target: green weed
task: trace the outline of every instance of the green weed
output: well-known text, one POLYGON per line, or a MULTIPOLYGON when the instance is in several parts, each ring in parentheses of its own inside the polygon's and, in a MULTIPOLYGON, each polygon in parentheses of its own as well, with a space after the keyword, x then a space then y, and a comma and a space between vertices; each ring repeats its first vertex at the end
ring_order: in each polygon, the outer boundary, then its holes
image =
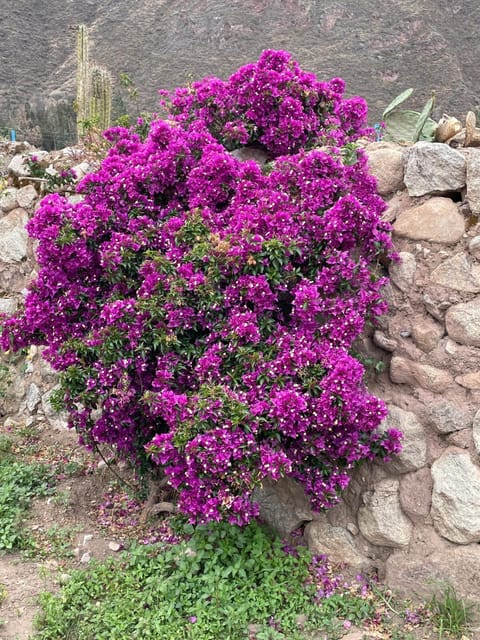
POLYGON ((16 461, 10 456, 0 458, 0 550, 23 549, 27 544, 27 537, 22 528, 22 519, 32 499, 37 496, 49 495, 52 490, 52 470, 45 465, 37 464, 29 464, 16 461))
POLYGON ((458 597, 452 586, 447 586, 443 592, 439 595, 434 595, 431 600, 429 606, 433 615, 433 621, 438 630, 440 640, 446 637, 459 637, 467 631, 469 625, 472 621, 473 607, 463 599, 458 597))

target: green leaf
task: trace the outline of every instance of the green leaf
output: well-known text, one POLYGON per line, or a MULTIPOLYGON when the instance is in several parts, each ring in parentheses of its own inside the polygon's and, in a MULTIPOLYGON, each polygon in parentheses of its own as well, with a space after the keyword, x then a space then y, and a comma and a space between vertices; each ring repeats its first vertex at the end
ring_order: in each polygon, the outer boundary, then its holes
POLYGON ((432 114, 435 104, 435 91, 433 91, 429 100, 428 100, 419 116, 416 127, 413 142, 420 140, 421 135, 425 125, 430 118, 428 117, 432 114))
POLYGON ((384 121, 389 115, 392 112, 401 104, 410 97, 413 92, 413 88, 409 88, 402 92, 397 97, 393 99, 385 109, 382 115, 384 121))
MULTIPOLYGON (((420 115, 418 111, 402 110, 391 113, 385 121, 386 128, 385 132, 384 139, 388 141, 401 142, 412 142, 414 141, 418 120, 420 115)), ((436 122, 428 118, 422 128, 421 140, 433 140, 433 133, 436 126, 436 122)))

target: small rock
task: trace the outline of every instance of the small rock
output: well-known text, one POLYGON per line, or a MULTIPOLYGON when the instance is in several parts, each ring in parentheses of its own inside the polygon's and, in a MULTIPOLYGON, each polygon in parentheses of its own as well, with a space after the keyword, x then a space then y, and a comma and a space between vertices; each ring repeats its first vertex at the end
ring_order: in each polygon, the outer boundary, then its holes
POLYGON ((120 551, 122 549, 122 545, 120 543, 113 541, 112 541, 108 543, 108 547, 111 551, 116 552, 120 551))
POLYGON ((432 272, 430 276, 431 281, 444 287, 451 289, 468 293, 476 293, 480 292, 480 264, 472 264, 468 256, 464 253, 460 253, 446 260, 435 269, 432 272))
POLYGON ((405 169, 404 181, 410 196, 416 196, 462 190, 466 184, 466 175, 467 165, 464 156, 459 152, 444 144, 431 143, 421 141, 406 149, 404 153, 405 169))
POLYGON ((412 386, 418 385, 424 389, 437 393, 442 393, 448 389, 453 383, 453 379, 451 375, 448 371, 427 365, 415 362, 399 356, 394 356, 391 361, 390 366, 390 377, 392 381, 398 384, 408 384, 412 386))
POLYGON ((57 580, 58 584, 62 586, 67 584, 71 578, 71 577, 69 574, 65 573, 61 573, 57 576, 57 580))
POLYGON ((368 560, 355 548, 352 534, 341 527, 333 526, 328 523, 325 515, 319 515, 316 519, 308 524, 305 528, 305 535, 309 550, 316 555, 326 554, 333 563, 346 563, 351 567, 360 570, 369 565, 368 560))
POLYGON ((444 315, 443 310, 439 304, 435 303, 432 299, 428 294, 424 294, 423 301, 425 306, 425 310, 435 319, 441 322, 443 322, 444 315))
POLYGON ((86 546, 93 538, 93 534, 85 534, 83 537, 83 539, 82 546, 86 546))
POLYGON ((412 338, 415 345, 423 351, 428 353, 434 349, 444 334, 444 328, 433 320, 425 317, 417 317, 412 324, 412 338))
POLYGON ((91 560, 91 555, 89 551, 83 553, 80 559, 80 563, 84 564, 88 564, 91 560))
POLYGON ((450 355, 455 355, 455 354, 458 350, 458 346, 453 340, 449 339, 447 339, 445 345, 445 352, 450 355))
POLYGON ((392 262, 389 267, 389 275, 391 280, 401 291, 406 292, 410 291, 414 285, 415 281, 416 267, 416 261, 414 255, 408 252, 399 252, 400 262, 392 262))
POLYGON ((389 547, 402 547, 408 545, 412 532, 412 523, 403 513, 400 506, 399 493, 399 480, 385 479, 377 483, 373 492, 367 492, 362 495, 364 505, 358 510, 358 522, 361 533, 372 544, 389 547))
POLYGON ((268 160, 268 156, 263 150, 252 147, 241 147, 243 148, 236 149, 230 152, 231 155, 242 162, 253 160, 261 165, 265 164, 268 160))
POLYGON ((0 298, 0 314, 11 315, 16 312, 17 308, 17 301, 12 298, 0 298))
POLYGON ((19 206, 17 199, 18 190, 12 187, 6 189, 0 193, 0 208, 3 212, 7 213, 19 206))
POLYGON ((437 432, 443 435, 471 427, 471 417, 464 409, 453 403, 448 401, 443 401, 431 406, 428 413, 428 420, 430 425, 432 425, 437 432))
POLYGON ((473 438, 476 450, 479 456, 480 456, 480 411, 479 409, 475 415, 473 422, 473 438))
POLYGON ((478 149, 471 148, 466 158, 467 167, 466 180, 466 198, 471 212, 476 215, 480 214, 480 153, 478 149))
POLYGON ((371 150, 367 149, 368 164, 370 173, 376 178, 377 184, 377 190, 380 195, 387 195, 403 188, 403 176, 404 172, 403 163, 403 154, 400 148, 386 147, 371 150))
POLYGON ((24 227, 28 221, 28 216, 24 210, 20 208, 16 208, 2 218, 0 218, 0 262, 9 263, 17 263, 23 260, 27 255, 28 235, 24 227))
POLYGON ((34 186, 30 184, 23 187, 18 190, 17 195, 18 206, 26 209, 30 209, 38 198, 37 192, 34 186))
POLYGON ((41 401, 41 395, 40 391, 38 387, 35 383, 31 383, 28 388, 26 398, 26 405, 29 412, 33 413, 40 403, 41 401))
POLYGON ((480 235, 472 238, 469 243, 469 251, 472 255, 473 256, 478 259, 480 258, 480 235))
POLYGON ((480 296, 468 302, 452 305, 448 310, 445 317, 446 327, 449 336, 456 342, 464 345, 471 346, 480 347, 480 296))
POLYGON ((405 475, 401 477, 399 496, 402 509, 411 519, 424 519, 429 516, 431 505, 431 498, 433 486, 433 482, 430 471, 431 470, 426 467, 405 475))
POLYGON ((261 488, 255 490, 252 497, 259 505, 261 519, 282 535, 287 535, 313 518, 310 503, 305 494, 303 487, 290 478, 283 478, 276 482, 264 479, 261 488))
POLYGON ((395 429, 399 431, 403 434, 402 443, 402 450, 399 454, 394 456, 388 467, 398 473, 405 473, 413 471, 422 467, 426 464, 427 442, 425 432, 423 427, 413 412, 406 411, 394 405, 390 405, 388 415, 379 428, 383 431, 390 429, 395 429))
POLYGON ((445 245, 455 244, 462 238, 465 231, 465 222, 463 216, 459 213, 457 205, 449 198, 433 197, 426 202, 403 211, 397 218, 393 226, 394 232, 397 236, 404 237, 414 240, 425 240, 445 245))
POLYGON ((432 464, 432 474, 434 485, 432 496, 432 515, 435 527, 439 534, 451 541, 460 544, 466 544, 480 541, 480 520, 478 516, 480 509, 480 469, 471 462, 469 454, 455 450, 456 451, 448 451, 432 464))
POLYGON ((455 382, 461 386, 468 389, 475 390, 480 390, 480 371, 477 371, 455 377, 455 382))
POLYGON ((398 347, 398 342, 394 339, 387 336, 383 331, 375 330, 373 337, 373 342, 379 347, 386 351, 391 352, 395 351, 398 347))

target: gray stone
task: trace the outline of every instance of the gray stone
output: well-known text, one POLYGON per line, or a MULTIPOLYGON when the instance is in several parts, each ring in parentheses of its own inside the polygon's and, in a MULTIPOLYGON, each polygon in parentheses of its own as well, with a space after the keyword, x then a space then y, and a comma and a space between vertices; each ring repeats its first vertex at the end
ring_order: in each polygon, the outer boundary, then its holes
POLYGON ((0 219, 0 262, 9 263, 14 263, 19 262, 27 256, 28 237, 25 226, 29 218, 23 209, 18 208, 13 210, 7 215, 0 219))
POLYGON ((402 513, 399 497, 399 480, 386 479, 378 482, 375 487, 374 491, 364 493, 362 497, 365 504, 358 510, 358 525, 363 536, 372 544, 390 547, 402 547, 408 545, 412 532, 412 522, 402 513))
MULTIPOLYGON (((30 175, 29 167, 25 164, 25 160, 26 160, 28 156, 21 154, 14 156, 10 162, 7 169, 9 173, 19 177, 25 177, 30 175)), ((39 154, 36 154, 38 158, 39 154)))
POLYGON ((430 277, 431 281, 447 288, 468 293, 476 293, 480 292, 480 264, 473 264, 466 253, 460 253, 448 259, 431 272, 430 277))
POLYGON ((395 429, 401 431, 403 435, 402 442, 402 450, 399 454, 394 456, 388 467, 395 472, 400 473, 405 473, 413 471, 423 467, 426 463, 427 443, 424 429, 413 412, 406 411, 394 405, 390 405, 388 415, 381 425, 381 430, 395 429))
POLYGON ((480 214, 480 150, 471 148, 466 158, 467 165, 466 176, 466 198, 471 212, 476 215, 480 214))
POLYGON ((423 351, 427 353, 434 349, 444 334, 444 327, 429 317, 417 317, 412 324, 412 338, 415 345, 423 351))
POLYGON ((19 189, 17 193, 17 197, 18 205, 23 208, 28 209, 32 207, 38 197, 37 191, 33 185, 29 184, 19 189))
POLYGON ((7 213, 19 206, 17 198, 18 189, 12 187, 6 189, 0 193, 0 208, 3 212, 7 213))
POLYGON ((11 315, 16 312, 17 308, 17 301, 12 298, 0 298, 0 314, 4 314, 11 315))
POLYGON ((462 237, 465 231, 465 219, 460 213, 457 206, 450 198, 434 197, 424 203, 405 210, 398 217, 393 226, 394 234, 413 240, 423 240, 448 245, 457 243, 462 237))
POLYGON ((405 168, 404 181, 410 196, 419 196, 461 190, 466 184, 466 160, 462 154, 445 144, 419 142, 404 151, 405 168))
POLYGON ((400 487, 399 496, 402 509, 404 513, 414 520, 418 519, 424 521, 429 517, 431 505, 433 482, 429 468, 423 466, 423 468, 403 476, 400 481, 400 487))
POLYGON ((423 294, 423 301, 425 308, 428 314, 429 314, 435 319, 441 322, 443 322, 444 317, 444 313, 443 309, 441 309, 439 304, 434 301, 429 294, 423 294))
POLYGON ((51 404, 51 395, 60 387, 57 385, 44 394, 41 399, 41 403, 43 411, 51 427, 56 430, 62 430, 68 428, 68 419, 65 412, 57 412, 51 404))
POLYGON ((415 281, 416 267, 416 261, 414 255, 408 252, 399 252, 400 262, 392 262, 389 267, 389 275, 391 280, 401 291, 406 292, 410 291, 414 285, 415 281))
POLYGON ((480 296, 468 302, 453 305, 448 309, 445 317, 446 327, 449 336, 455 341, 463 345, 480 347, 480 296))
POLYGON ((231 155, 242 162, 249 161, 253 160, 259 164, 262 165, 266 163, 268 159, 268 154, 262 150, 254 147, 243 147, 238 149, 231 151, 231 155))
POLYGON ((480 235, 473 237, 470 241, 468 246, 469 250, 472 255, 473 256, 478 259, 480 258, 480 235))
POLYGON ((473 422, 473 438, 475 447, 478 454, 480 457, 480 409, 475 415, 473 422))
POLYGON ((258 503, 260 508, 260 518, 282 535, 287 535, 307 522, 311 521, 313 517, 309 501, 302 487, 296 482, 289 478, 282 478, 276 482, 264 478, 261 488, 255 490, 252 496, 253 501, 258 503))
POLYGON ((391 352, 395 351, 398 347, 398 341, 394 339, 387 336, 384 332, 375 329, 373 336, 373 340, 374 344, 386 351, 391 352))
POLYGON ((435 393, 442 393, 448 389, 453 383, 453 379, 451 375, 448 371, 427 365, 415 362, 399 356, 394 356, 391 361, 390 366, 390 377, 392 381, 398 384, 408 384, 412 386, 418 386, 435 393))
POLYGON ((114 541, 110 541, 108 544, 109 551, 110 550, 114 552, 118 552, 122 549, 122 545, 119 543, 114 541))
POLYGON ((40 391, 38 387, 35 383, 31 383, 28 388, 26 396, 26 405, 29 412, 33 413, 40 403, 41 401, 41 395, 40 391))
POLYGON ((363 569, 370 564, 366 557, 364 556, 355 548, 353 536, 342 527, 333 526, 326 521, 326 516, 321 515, 305 527, 305 535, 308 547, 311 552, 316 555, 326 554, 333 563, 346 564, 359 570, 363 569))
POLYGON ((480 469, 471 462, 469 454, 458 450, 444 452, 446 453, 432 464, 432 475, 434 483, 432 495, 432 515, 435 528, 440 535, 453 542, 460 544, 466 544, 480 541, 480 469))
POLYGON ((430 406, 428 414, 429 422, 439 434, 447 434, 467 428, 471 425, 471 419, 469 414, 460 407, 448 401, 443 401, 430 406))
POLYGON ((375 149, 367 149, 369 172, 376 178, 377 184, 377 190, 380 195, 387 195, 403 188, 403 176, 404 172, 403 161, 403 154, 399 147, 387 147, 375 149))

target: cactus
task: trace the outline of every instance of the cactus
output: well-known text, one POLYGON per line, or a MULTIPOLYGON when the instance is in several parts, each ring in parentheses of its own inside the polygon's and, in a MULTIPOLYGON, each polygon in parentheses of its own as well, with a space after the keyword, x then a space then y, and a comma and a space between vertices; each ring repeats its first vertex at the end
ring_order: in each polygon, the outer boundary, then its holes
POLYGON ((104 130, 110 126, 111 117, 112 95, 112 81, 110 73, 105 69, 94 66, 91 70, 91 81, 90 85, 91 89, 90 106, 89 114, 91 119, 100 129, 104 130))
POLYGON ((404 91, 391 102, 384 111, 382 115, 385 125, 385 132, 383 138, 390 141, 401 142, 433 141, 435 138, 435 131, 437 124, 430 116, 433 110, 435 103, 435 92, 433 90, 430 98, 425 105, 422 112, 398 109, 396 108, 405 101, 414 92, 411 88, 404 91))
POLYGON ((89 100, 89 71, 88 48, 88 37, 86 25, 78 25, 77 36, 77 73, 76 78, 77 92, 76 97, 77 129, 77 136, 78 142, 85 135, 85 122, 88 118, 89 100))
POLYGON ((110 127, 112 98, 112 82, 110 73, 105 69, 95 66, 90 66, 87 26, 82 24, 78 26, 77 35, 77 91, 76 102, 77 124, 77 138, 79 143, 91 127, 103 129, 110 127))

